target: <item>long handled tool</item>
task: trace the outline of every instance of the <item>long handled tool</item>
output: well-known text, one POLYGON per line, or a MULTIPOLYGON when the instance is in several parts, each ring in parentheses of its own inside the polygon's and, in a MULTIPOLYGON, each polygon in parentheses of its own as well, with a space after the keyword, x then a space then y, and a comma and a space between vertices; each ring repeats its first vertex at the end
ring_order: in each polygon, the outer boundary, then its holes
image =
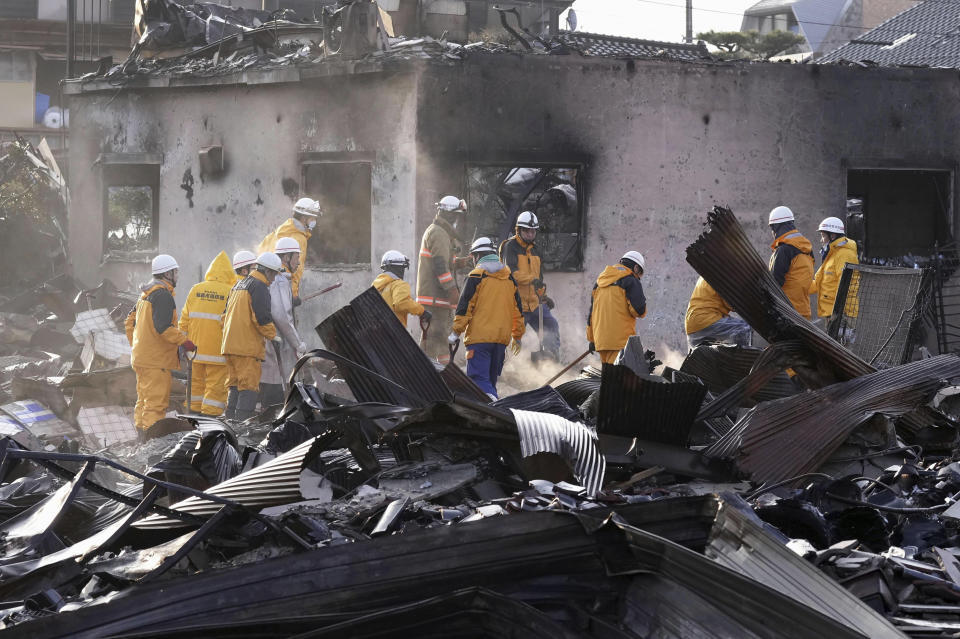
POLYGON ((421 347, 426 344, 427 335, 431 324, 431 318, 424 318, 421 314, 419 321, 421 332, 421 347))
POLYGON ((543 301, 538 294, 538 331, 539 349, 536 351, 531 352, 531 361, 534 365, 538 365, 543 359, 546 354, 544 348, 544 336, 543 313, 543 301))
POLYGON ((544 385, 548 386, 550 385, 586 357, 586 356, 590 354, 590 350, 587 350, 578 357, 559 372, 547 381, 544 385))
POLYGON ((193 362, 197 352, 196 350, 192 351, 185 351, 184 355, 187 361, 187 387, 186 410, 186 414, 192 414, 192 398, 193 362))
POLYGON ((271 339, 276 357, 278 371, 280 372, 281 385, 284 395, 284 400, 285 402, 288 390, 288 385, 283 373, 283 368, 281 356, 281 344, 277 341, 271 339))
POLYGON ((330 291, 334 290, 342 286, 342 282, 337 282, 337 283, 303 297, 300 302, 305 302, 315 298, 330 291))

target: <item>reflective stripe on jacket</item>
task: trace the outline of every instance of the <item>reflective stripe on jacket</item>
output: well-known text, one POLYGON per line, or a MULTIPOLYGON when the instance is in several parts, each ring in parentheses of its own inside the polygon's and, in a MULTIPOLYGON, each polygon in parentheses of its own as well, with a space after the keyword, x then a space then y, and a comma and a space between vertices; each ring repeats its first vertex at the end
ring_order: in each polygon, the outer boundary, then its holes
POLYGON ((706 281, 703 277, 699 277, 692 293, 685 316, 685 332, 689 335, 700 331, 710 326, 730 313, 732 309, 706 281))
POLYGON ((586 336, 588 342, 593 342, 598 351, 611 350, 618 351, 624 347, 629 337, 635 334, 635 319, 644 317, 646 313, 646 302, 641 283, 628 268, 619 263, 605 268, 598 278, 593 290, 590 309, 587 319, 586 336))
POLYGON ((419 317, 425 310, 423 306, 412 299, 409 283, 389 272, 383 272, 376 277, 372 286, 378 290, 385 301, 397 317, 401 324, 406 326, 409 313, 419 317))
POLYGON ((417 273, 417 303, 426 306, 434 306, 444 308, 452 308, 449 298, 456 285, 453 273, 454 243, 455 234, 453 228, 438 215, 424 233, 418 258, 417 273))
POLYGON ((484 343, 508 344, 512 338, 520 339, 524 332, 524 322, 516 283, 507 267, 498 261, 481 263, 469 273, 459 300, 453 325, 453 331, 459 334, 466 332, 465 344, 484 343))
POLYGON ((797 229, 792 229, 778 237, 771 246, 773 251, 769 263, 769 269, 775 280, 781 287, 788 299, 797 311, 807 319, 811 319, 811 309, 809 291, 814 274, 814 259, 812 253, 812 244, 797 229))
POLYGON ((517 234, 500 244, 500 259, 510 270, 517 284, 524 312, 533 312, 539 307, 539 296, 543 296, 547 290, 545 286, 536 291, 532 284, 534 280, 543 280, 542 265, 541 257, 537 254, 534 243, 527 243, 517 234))
POLYGON ((132 348, 131 363, 132 367, 166 369, 170 370, 179 368, 178 346, 188 338, 177 326, 177 314, 173 296, 174 290, 171 284, 164 280, 155 279, 141 288, 143 292, 134 308, 128 315, 125 321, 126 334, 132 348))
MULTIPOLYGON (((810 288, 810 293, 817 295, 817 315, 826 318, 832 316, 841 276, 846 263, 859 264, 856 242, 846 237, 841 237, 828 244, 827 252, 810 288)), ((845 314, 855 318, 859 309, 856 299, 855 281, 851 280, 851 289, 848 293, 845 314)))
POLYGON ((302 223, 294 218, 289 218, 274 231, 264 237, 257 249, 258 254, 275 251, 277 240, 283 237, 290 237, 296 240, 300 247, 300 263, 292 278, 292 290, 294 296, 299 296, 300 284, 303 274, 307 257, 308 241, 312 234, 302 223))
POLYGON ((179 322, 179 327, 197 347, 196 362, 219 365, 225 365, 225 358, 221 355, 222 333, 222 321, 226 306, 227 297, 236 279, 230 259, 225 252, 221 252, 214 259, 206 272, 204 281, 193 286, 188 293, 179 322))
POLYGON ((252 357, 262 361, 265 354, 264 340, 272 339, 277 333, 271 314, 271 300, 266 278, 260 271, 254 271, 235 285, 228 295, 227 306, 224 319, 221 354, 252 357))

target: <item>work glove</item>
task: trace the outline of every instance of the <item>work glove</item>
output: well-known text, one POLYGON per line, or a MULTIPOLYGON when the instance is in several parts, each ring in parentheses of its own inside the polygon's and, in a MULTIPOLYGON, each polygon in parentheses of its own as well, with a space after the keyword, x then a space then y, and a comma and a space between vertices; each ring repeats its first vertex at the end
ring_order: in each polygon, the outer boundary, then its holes
POLYGON ((543 281, 540 279, 534 279, 531 284, 536 291, 542 290, 544 287, 543 281))
POLYGON ((275 344, 280 345, 282 345, 283 341, 282 337, 280 335, 276 335, 272 340, 275 344))
POLYGON ((594 342, 589 342, 588 347, 589 353, 591 353, 591 354, 596 352, 596 347, 594 342))
POLYGON ((181 346, 185 352, 188 351, 192 352, 197 350, 197 347, 191 340, 187 339, 181 345, 181 346))
POLYGON ((464 257, 458 257, 454 258, 453 263, 455 270, 459 270, 472 269, 473 264, 472 258, 468 256, 464 257))
POLYGON ((428 310, 425 309, 423 313, 421 314, 420 319, 420 323, 422 327, 425 324, 430 322, 432 318, 432 313, 428 310))
POLYGON ((513 338, 510 346, 512 354, 515 356, 519 355, 521 351, 521 341, 516 338, 513 338))
POLYGON ((306 353, 308 349, 305 343, 301 342, 296 349, 297 359, 302 358, 306 353))
POLYGON ((300 297, 298 296, 293 296, 292 300, 292 304, 293 308, 295 308, 301 305, 302 301, 300 297))
POLYGON ((544 295, 541 298, 542 303, 546 305, 549 310, 553 310, 555 306, 555 302, 549 296, 544 295))
POLYGON ((447 339, 448 340, 448 344, 452 346, 456 346, 460 342, 460 338, 458 334, 454 332, 451 332, 447 339))

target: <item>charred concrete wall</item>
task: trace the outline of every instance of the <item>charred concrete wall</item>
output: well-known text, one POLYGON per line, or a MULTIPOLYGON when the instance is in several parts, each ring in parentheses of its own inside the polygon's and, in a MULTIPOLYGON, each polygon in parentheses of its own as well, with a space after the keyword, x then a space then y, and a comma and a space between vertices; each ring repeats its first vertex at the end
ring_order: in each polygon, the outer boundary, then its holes
POLYGON ((847 166, 872 167, 955 168, 958 151, 958 85, 954 71, 870 69, 790 65, 697 65, 669 62, 522 56, 473 57, 466 64, 432 68, 420 83, 418 201, 424 209, 440 191, 456 192, 463 184, 466 163, 584 162, 586 233, 582 273, 551 273, 545 277, 551 295, 555 300, 567 357, 585 347, 584 326, 592 286, 599 271, 631 248, 643 252, 648 266, 643 282, 648 300, 648 315, 637 323, 645 344, 663 353, 662 344, 686 352, 682 318, 697 274, 685 263, 685 247, 699 235, 706 212, 715 204, 730 206, 753 235, 758 252, 766 259, 771 239, 765 220, 770 208, 785 203, 797 213, 799 227, 818 249, 817 224, 828 215, 843 215, 847 166))
MULTIPOLYGON (((161 160, 159 191, 159 250, 173 255, 181 265, 178 306, 218 251, 255 250, 262 237, 290 216, 291 205, 301 194, 303 156, 368 157, 371 167, 371 208, 373 220, 369 265, 327 269, 308 268, 301 287, 304 295, 340 280, 344 286, 298 308, 298 324, 307 343, 318 343, 311 327, 371 283, 373 266, 386 249, 398 247, 410 253, 419 241, 412 218, 416 161, 414 143, 416 75, 357 74, 301 81, 296 84, 228 85, 191 88, 144 89, 74 95, 70 104, 76 118, 70 151, 71 179, 70 240, 73 274, 89 286, 109 277, 118 287, 131 289, 150 277, 148 260, 101 260, 104 230, 103 166, 95 160, 112 155, 135 162, 140 154, 161 160), (225 171, 216 177, 201 177, 197 150, 207 145, 223 145, 225 171), (193 182, 191 193, 186 175, 189 170, 193 182)), ((333 233, 322 242, 347 243, 353 238, 333 233)))

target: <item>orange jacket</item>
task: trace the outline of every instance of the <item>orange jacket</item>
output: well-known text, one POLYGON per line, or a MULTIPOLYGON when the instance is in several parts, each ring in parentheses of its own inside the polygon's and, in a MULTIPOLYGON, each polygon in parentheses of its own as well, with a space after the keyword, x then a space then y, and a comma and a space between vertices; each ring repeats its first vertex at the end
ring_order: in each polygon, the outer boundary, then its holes
POLYGON ((411 296, 410 285, 405 281, 388 272, 383 272, 376 277, 372 286, 376 288, 402 324, 406 326, 408 314, 419 316, 425 311, 424 307, 413 300, 411 296))
POLYGON ((629 337, 635 334, 635 319, 644 317, 646 313, 646 302, 641 283, 628 268, 620 264, 605 267, 598 277, 592 293, 591 305, 587 320, 586 333, 587 341, 594 343, 597 350, 614 350, 618 351, 624 347, 629 337))
POLYGON ((537 290, 533 285, 533 281, 543 279, 541 258, 535 249, 535 244, 526 242, 520 237, 518 229, 517 234, 501 243, 499 251, 501 260, 510 270, 517 284, 524 312, 533 312, 539 307, 540 299, 546 292, 546 287, 542 286, 537 290))
POLYGON ((468 275, 457 307, 452 330, 459 335, 466 331, 465 344, 484 343, 508 344, 512 338, 521 339, 525 329, 516 283, 507 267, 498 261, 480 262, 468 275))
POLYGON ((290 237, 296 240, 300 247, 300 263, 292 278, 292 289, 294 297, 299 297, 300 284, 303 274, 307 256, 308 243, 311 233, 303 224, 294 218, 289 218, 274 231, 268 234, 261 242, 257 249, 257 254, 275 251, 277 240, 283 237, 290 237))
POLYGON ((773 251, 769 263, 769 268, 774 278, 798 313, 807 319, 811 319, 811 309, 809 292, 814 275, 814 259, 812 253, 812 244, 797 229, 791 229, 774 240, 771 246, 773 251))
POLYGON ((177 328, 177 313, 173 297, 174 289, 170 283, 164 280, 155 279, 141 288, 143 292, 135 307, 128 315, 125 321, 126 336, 132 347, 131 363, 133 367, 166 369, 170 370, 179 368, 178 346, 187 340, 187 335, 177 328))
POLYGON ((265 356, 265 340, 272 340, 278 333, 272 319, 270 294, 266 278, 260 271, 254 271, 235 285, 228 296, 223 328, 222 354, 252 357, 263 361, 265 356))
POLYGON ((692 293, 685 316, 685 332, 689 335, 705 329, 729 314, 732 309, 706 281, 703 277, 699 277, 692 293))
POLYGON ((237 278, 229 258, 225 252, 221 252, 211 263, 205 275, 205 280, 193 286, 188 293, 179 321, 179 328, 186 333, 198 348, 194 361, 198 363, 220 365, 225 365, 225 358, 221 355, 222 333, 222 319, 225 311, 227 297, 237 278))

